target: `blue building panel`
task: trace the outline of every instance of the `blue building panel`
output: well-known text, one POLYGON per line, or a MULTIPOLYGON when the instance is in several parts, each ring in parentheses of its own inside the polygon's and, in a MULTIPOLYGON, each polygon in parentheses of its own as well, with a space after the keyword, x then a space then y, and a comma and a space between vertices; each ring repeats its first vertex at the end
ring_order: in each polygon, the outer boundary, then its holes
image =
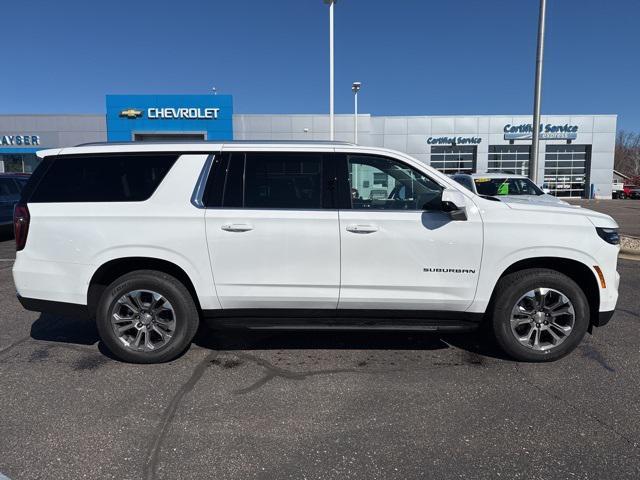
POLYGON ((107 121, 107 138, 110 142, 134 140, 135 134, 166 133, 204 133, 206 140, 233 140, 233 103, 231 95, 106 95, 107 121))

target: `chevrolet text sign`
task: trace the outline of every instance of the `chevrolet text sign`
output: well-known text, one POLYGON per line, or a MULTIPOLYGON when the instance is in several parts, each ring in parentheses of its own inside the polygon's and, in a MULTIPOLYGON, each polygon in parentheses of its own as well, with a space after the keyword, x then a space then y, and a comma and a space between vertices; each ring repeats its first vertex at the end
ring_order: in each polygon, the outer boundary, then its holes
POLYGON ((182 134, 189 135, 192 139, 194 134, 208 140, 233 140, 232 123, 233 108, 231 95, 107 95, 107 137, 109 141, 127 141, 138 140, 146 136, 160 139, 164 133, 174 139, 182 134))
POLYGON ((200 119, 204 120, 209 119, 217 120, 220 108, 192 108, 186 107, 172 108, 166 107, 168 108, 151 108, 147 109, 147 115, 149 119, 200 119))

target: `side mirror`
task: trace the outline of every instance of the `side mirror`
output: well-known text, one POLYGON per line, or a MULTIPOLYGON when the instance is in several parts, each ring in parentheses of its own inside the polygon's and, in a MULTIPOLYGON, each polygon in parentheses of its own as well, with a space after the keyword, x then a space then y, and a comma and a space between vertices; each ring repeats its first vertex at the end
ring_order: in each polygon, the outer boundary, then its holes
POLYGON ((551 190, 549 188, 543 187, 542 189, 543 193, 548 194, 550 194, 551 190))
POLYGON ((451 220, 462 221, 467 220, 465 196, 459 191, 453 188, 445 188, 442 193, 442 210, 449 213, 451 220))

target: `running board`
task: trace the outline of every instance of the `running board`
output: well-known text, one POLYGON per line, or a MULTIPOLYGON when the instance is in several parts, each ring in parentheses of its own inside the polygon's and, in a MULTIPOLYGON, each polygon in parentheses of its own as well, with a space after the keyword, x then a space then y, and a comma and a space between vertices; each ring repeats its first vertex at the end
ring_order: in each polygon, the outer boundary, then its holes
POLYGON ((204 312, 204 318, 208 325, 214 328, 239 328, 255 330, 338 330, 342 331, 355 330, 398 331, 469 331, 477 329, 483 316, 482 314, 471 314, 462 312, 386 311, 355 310, 343 311, 310 310, 302 312, 298 310, 262 310, 210 310, 204 312))

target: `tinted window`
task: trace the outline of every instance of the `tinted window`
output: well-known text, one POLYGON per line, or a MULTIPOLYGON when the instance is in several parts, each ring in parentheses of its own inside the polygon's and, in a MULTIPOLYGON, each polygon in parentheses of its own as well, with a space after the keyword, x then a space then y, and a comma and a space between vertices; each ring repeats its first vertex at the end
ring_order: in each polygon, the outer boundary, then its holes
POLYGON ((55 158, 28 200, 32 202, 50 203, 65 202, 113 202, 144 201, 150 197, 177 159, 178 154, 150 154, 75 156, 60 156, 55 158))
POLYGON ((9 178, 0 178, 0 196, 17 196, 19 192, 18 188, 13 179, 9 178))
POLYGON ((217 207, 221 206, 228 161, 228 155, 216 155, 213 159, 206 183, 205 189, 203 197, 203 202, 206 207, 217 207))
POLYGON ((244 208, 279 208, 302 209, 322 209, 322 155, 310 153, 247 153, 245 159, 244 208))
POLYGON ((18 185, 19 190, 25 189, 24 188, 28 182, 28 179, 24 178, 15 178, 16 182, 18 185))
POLYGON ((406 165, 391 159, 375 156, 348 156, 348 167, 351 190, 352 209, 418 210, 439 208, 442 189, 438 184, 418 171, 406 165))
POLYGON ((207 208, 219 207, 242 208, 243 204, 243 197, 244 153, 226 153, 221 156, 217 156, 214 160, 209 175, 204 195, 204 203, 207 208))
POLYGON ((245 188, 244 183, 245 161, 245 153, 234 152, 229 155, 226 171, 226 177, 223 189, 223 207, 232 208, 242 208, 244 205, 244 194, 245 188))

